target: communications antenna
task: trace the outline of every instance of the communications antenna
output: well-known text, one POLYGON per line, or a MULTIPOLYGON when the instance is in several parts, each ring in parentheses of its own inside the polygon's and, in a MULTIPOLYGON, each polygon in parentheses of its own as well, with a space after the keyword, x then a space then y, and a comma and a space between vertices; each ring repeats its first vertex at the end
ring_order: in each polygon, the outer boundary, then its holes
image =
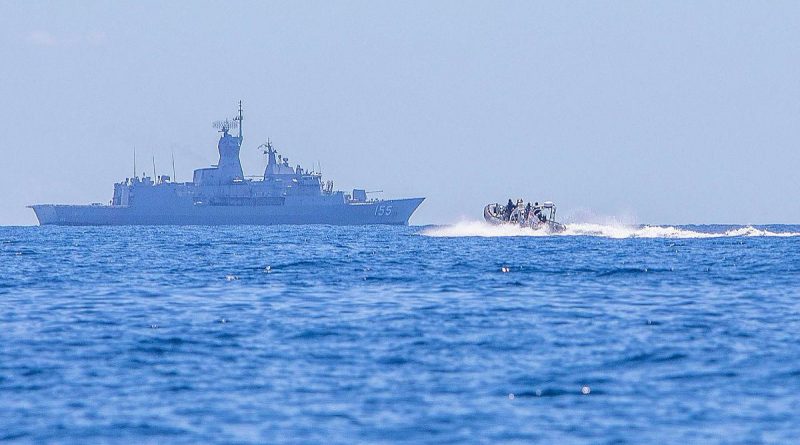
POLYGON ((237 116, 232 119, 236 122, 236 126, 238 126, 239 133, 238 135, 239 139, 242 139, 242 123, 243 119, 242 108, 242 102, 241 100, 239 101, 238 116, 237 116))

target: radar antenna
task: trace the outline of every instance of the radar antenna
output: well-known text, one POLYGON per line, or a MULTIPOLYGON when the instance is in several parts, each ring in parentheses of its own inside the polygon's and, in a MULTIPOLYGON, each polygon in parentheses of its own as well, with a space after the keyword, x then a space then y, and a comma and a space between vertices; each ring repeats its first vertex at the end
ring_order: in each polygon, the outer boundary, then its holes
POLYGON ((227 119, 223 120, 214 121, 212 126, 220 132, 227 133, 230 129, 239 127, 237 118, 233 118, 232 120, 227 119))
POLYGON ((272 150, 273 152, 273 147, 270 139, 265 143, 262 144, 257 148, 262 150, 263 154, 269 154, 272 150))

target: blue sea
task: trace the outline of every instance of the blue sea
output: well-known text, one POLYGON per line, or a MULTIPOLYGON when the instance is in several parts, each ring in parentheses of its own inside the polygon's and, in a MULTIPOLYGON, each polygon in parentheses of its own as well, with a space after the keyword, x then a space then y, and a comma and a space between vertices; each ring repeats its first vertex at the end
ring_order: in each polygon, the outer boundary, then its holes
POLYGON ((503 444, 799 443, 800 419, 800 226, 655 226, 571 225, 565 235, 551 236, 472 223, 435 227, 240 227, 0 228, 0 442, 41 443, 503 444))

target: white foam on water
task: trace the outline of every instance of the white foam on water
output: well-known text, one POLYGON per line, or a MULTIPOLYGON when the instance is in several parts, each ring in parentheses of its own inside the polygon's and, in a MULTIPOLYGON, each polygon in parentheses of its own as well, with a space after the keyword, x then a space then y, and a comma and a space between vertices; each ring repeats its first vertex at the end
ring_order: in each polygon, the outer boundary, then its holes
POLYGON ((494 225, 481 221, 463 221, 452 225, 436 226, 425 228, 420 234, 433 237, 501 237, 524 236, 546 236, 550 234, 543 231, 538 231, 528 228, 524 228, 512 225, 494 225))
POLYGON ((433 237, 493 237, 544 236, 589 236, 622 239, 627 238, 672 238, 681 239, 704 238, 737 237, 785 237, 800 236, 800 232, 774 232, 749 226, 731 229, 724 232, 701 232, 673 226, 656 226, 646 225, 642 226, 621 224, 573 223, 567 224, 565 232, 556 234, 541 230, 536 230, 510 225, 494 225, 481 221, 464 221, 451 225, 428 227, 421 231, 421 235, 433 237))

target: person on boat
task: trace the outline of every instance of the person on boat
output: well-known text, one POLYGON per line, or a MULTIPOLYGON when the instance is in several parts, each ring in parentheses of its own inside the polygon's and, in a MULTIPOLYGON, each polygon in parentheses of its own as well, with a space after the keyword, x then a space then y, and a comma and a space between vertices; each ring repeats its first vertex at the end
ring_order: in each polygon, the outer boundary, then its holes
POLYGON ((537 201, 536 203, 535 201, 533 213, 539 221, 544 222, 543 216, 542 214, 542 210, 537 201))
POLYGON ((531 211, 531 207, 532 207, 530 202, 529 201, 526 205, 524 215, 525 221, 528 221, 531 211))
POLYGON ((515 208, 515 206, 510 198, 509 199, 505 209, 504 215, 504 219, 508 221, 515 208))

